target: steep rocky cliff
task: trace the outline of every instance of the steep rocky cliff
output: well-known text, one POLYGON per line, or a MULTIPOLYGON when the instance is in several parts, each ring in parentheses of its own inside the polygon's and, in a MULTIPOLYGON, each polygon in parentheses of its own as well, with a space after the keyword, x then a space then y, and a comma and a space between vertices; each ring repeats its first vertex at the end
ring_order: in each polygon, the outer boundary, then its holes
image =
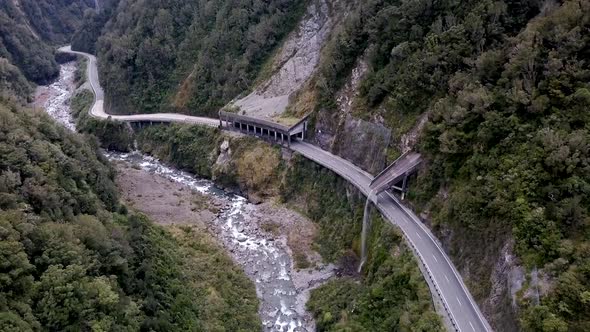
POLYGON ((238 0, 213 3, 194 0, 173 7, 160 0, 147 10, 130 1, 108 22, 97 46, 111 109, 134 112, 172 110, 195 114, 213 115, 233 100, 227 108, 287 123, 305 114, 311 114, 312 130, 309 140, 376 174, 401 153, 413 148, 424 156, 423 169, 411 181, 409 201, 439 237, 492 325, 498 330, 557 331, 587 331, 590 256, 588 252, 590 156, 587 106, 590 101, 589 32, 590 8, 587 1, 483 0, 433 2, 428 0, 396 1, 271 1, 267 9, 238 0))

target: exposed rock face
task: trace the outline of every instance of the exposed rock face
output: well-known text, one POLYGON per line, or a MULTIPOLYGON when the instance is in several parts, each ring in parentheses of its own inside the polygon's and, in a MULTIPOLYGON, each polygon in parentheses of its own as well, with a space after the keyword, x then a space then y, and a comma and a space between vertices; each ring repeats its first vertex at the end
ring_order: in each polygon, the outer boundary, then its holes
POLYGON ((319 112, 314 133, 314 143, 350 161, 371 173, 379 173, 386 165, 386 149, 389 144, 391 136, 391 130, 383 126, 379 120, 370 122, 353 117, 354 101, 358 95, 359 84, 369 68, 367 63, 362 56, 352 71, 349 79, 342 89, 337 93, 337 100, 338 112, 330 113, 325 111, 319 112))
POLYGON ((356 165, 371 173, 379 173, 386 165, 386 150, 389 144, 391 135, 391 130, 380 124, 358 119, 348 115, 341 119, 339 117, 330 115, 325 112, 321 112, 318 117, 316 124, 313 143, 352 162, 356 165))
POLYGON ((423 114, 414 127, 407 133, 402 135, 399 144, 399 150, 403 153, 407 152, 413 149, 417 143, 421 132, 424 127, 428 121, 428 113, 423 114))
POLYGON ((525 271, 523 267, 519 265, 519 261, 513 252, 513 242, 510 241, 505 244, 495 265, 490 277, 491 283, 491 290, 489 296, 485 299, 481 305, 481 309, 498 331, 518 331, 516 322, 517 318, 516 314, 518 310, 517 294, 522 288, 526 278, 525 271))
POLYGON ((229 169, 231 166, 232 151, 231 150, 229 141, 226 138, 222 143, 219 149, 219 154, 217 157, 214 167, 214 174, 221 174, 228 173, 229 169))
POLYGON ((272 65, 272 76, 258 87, 249 95, 232 103, 248 115, 260 117, 270 117, 281 114, 286 110, 291 94, 301 88, 314 71, 319 61, 320 51, 333 25, 328 5, 327 0, 319 0, 311 2, 304 17, 297 30, 291 33, 272 65))
POLYGON ((351 113, 353 109, 353 103, 355 99, 359 93, 358 89, 360 84, 368 69, 368 64, 365 59, 367 55, 363 55, 357 62, 356 66, 352 71, 349 79, 341 90, 337 94, 336 100, 340 114, 347 115, 351 113))

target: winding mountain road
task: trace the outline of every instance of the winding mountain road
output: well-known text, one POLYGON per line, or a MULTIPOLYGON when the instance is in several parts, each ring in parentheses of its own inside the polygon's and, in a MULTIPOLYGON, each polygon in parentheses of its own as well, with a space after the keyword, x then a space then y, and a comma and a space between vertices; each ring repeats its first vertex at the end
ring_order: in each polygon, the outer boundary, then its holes
POLYGON ((104 92, 99 82, 99 80, 96 57, 90 54, 71 50, 71 46, 66 46, 59 49, 60 52, 80 55, 84 56, 88 59, 87 70, 87 77, 95 95, 95 101, 89 113, 96 118, 118 120, 118 121, 131 122, 151 121, 158 122, 172 122, 198 124, 214 127, 219 127, 219 120, 210 118, 202 117, 189 116, 181 114, 171 113, 138 114, 132 115, 111 115, 106 113, 104 109, 104 92))
MULTIPOLYGON (((466 287, 458 272, 435 238, 414 213, 403 205, 394 195, 386 191, 376 195, 371 192, 370 185, 374 177, 348 161, 308 143, 298 141, 291 144, 291 149, 311 160, 335 172, 358 188, 365 196, 369 197, 386 219, 401 229, 419 261, 425 278, 429 285, 434 299, 442 305, 452 326, 455 331, 468 332, 493 331, 482 314, 466 287)), ((197 124, 217 127, 219 123, 218 119, 191 116, 169 113, 126 115, 110 115, 104 112, 104 93, 98 79, 96 59, 93 55, 74 51, 67 45, 58 51, 81 55, 88 58, 88 79, 95 94, 95 102, 90 112, 92 116, 104 119, 110 119, 129 122, 145 121, 164 122, 177 122, 197 124)))

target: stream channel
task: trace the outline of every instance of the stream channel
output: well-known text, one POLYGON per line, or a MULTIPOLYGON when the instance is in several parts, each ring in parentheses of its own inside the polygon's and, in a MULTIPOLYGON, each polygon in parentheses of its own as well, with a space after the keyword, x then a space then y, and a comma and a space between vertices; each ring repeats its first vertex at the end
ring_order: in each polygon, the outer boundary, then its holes
MULTIPOLYGON (((104 152, 109 160, 127 163, 134 167, 138 167, 152 174, 156 174, 206 195, 211 195, 226 202, 229 207, 221 211, 215 221, 213 234, 256 285, 256 290, 260 303, 260 317, 265 331, 315 331, 315 323, 310 313, 304 309, 310 290, 333 276, 334 267, 329 265, 317 270, 302 273, 294 271, 289 250, 284 239, 276 239, 259 229, 250 216, 256 207, 244 198, 224 191, 216 187, 212 181, 198 178, 190 174, 165 165, 156 159, 135 151, 130 153, 104 152)), ((50 85, 39 87, 36 94, 35 106, 42 108, 57 121, 71 130, 75 130, 75 123, 70 114, 69 100, 76 90, 73 83, 76 66, 75 61, 61 65, 59 79, 50 85)))

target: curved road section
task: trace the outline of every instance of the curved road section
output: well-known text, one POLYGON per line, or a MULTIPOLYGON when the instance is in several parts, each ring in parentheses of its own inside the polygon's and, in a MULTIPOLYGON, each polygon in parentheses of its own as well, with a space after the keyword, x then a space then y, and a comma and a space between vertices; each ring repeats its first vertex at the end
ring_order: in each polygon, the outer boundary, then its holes
MULTIPOLYGON (((462 332, 492 332, 491 327, 483 316, 453 264, 430 232, 413 212, 407 208, 393 195, 387 190, 376 195, 369 189, 374 177, 346 160, 310 144, 301 141, 292 143, 291 149, 301 154, 305 157, 335 172, 354 185, 366 196, 370 198, 383 215, 393 224, 400 228, 421 263, 421 267, 434 297, 440 300, 454 330, 462 332)), ((144 114, 132 115, 108 115, 103 109, 104 93, 99 82, 95 56, 85 53, 72 51, 69 45, 58 50, 62 52, 81 55, 88 58, 88 79, 95 94, 95 102, 90 112, 93 117, 130 122, 150 121, 159 122, 179 122, 205 125, 217 127, 220 120, 169 113, 144 114)))
POLYGON ((95 102, 90 111, 91 115, 97 118, 105 119, 109 119, 127 122, 143 122, 147 121, 160 122, 164 122, 168 123, 173 122, 199 124, 215 127, 219 127, 219 120, 203 117, 198 117, 172 113, 137 114, 135 115, 110 115, 105 112, 104 107, 104 92, 99 82, 97 66, 97 60, 95 56, 85 53, 71 50, 71 46, 66 46, 59 49, 60 52, 75 54, 85 56, 88 60, 87 78, 95 94, 95 102))

